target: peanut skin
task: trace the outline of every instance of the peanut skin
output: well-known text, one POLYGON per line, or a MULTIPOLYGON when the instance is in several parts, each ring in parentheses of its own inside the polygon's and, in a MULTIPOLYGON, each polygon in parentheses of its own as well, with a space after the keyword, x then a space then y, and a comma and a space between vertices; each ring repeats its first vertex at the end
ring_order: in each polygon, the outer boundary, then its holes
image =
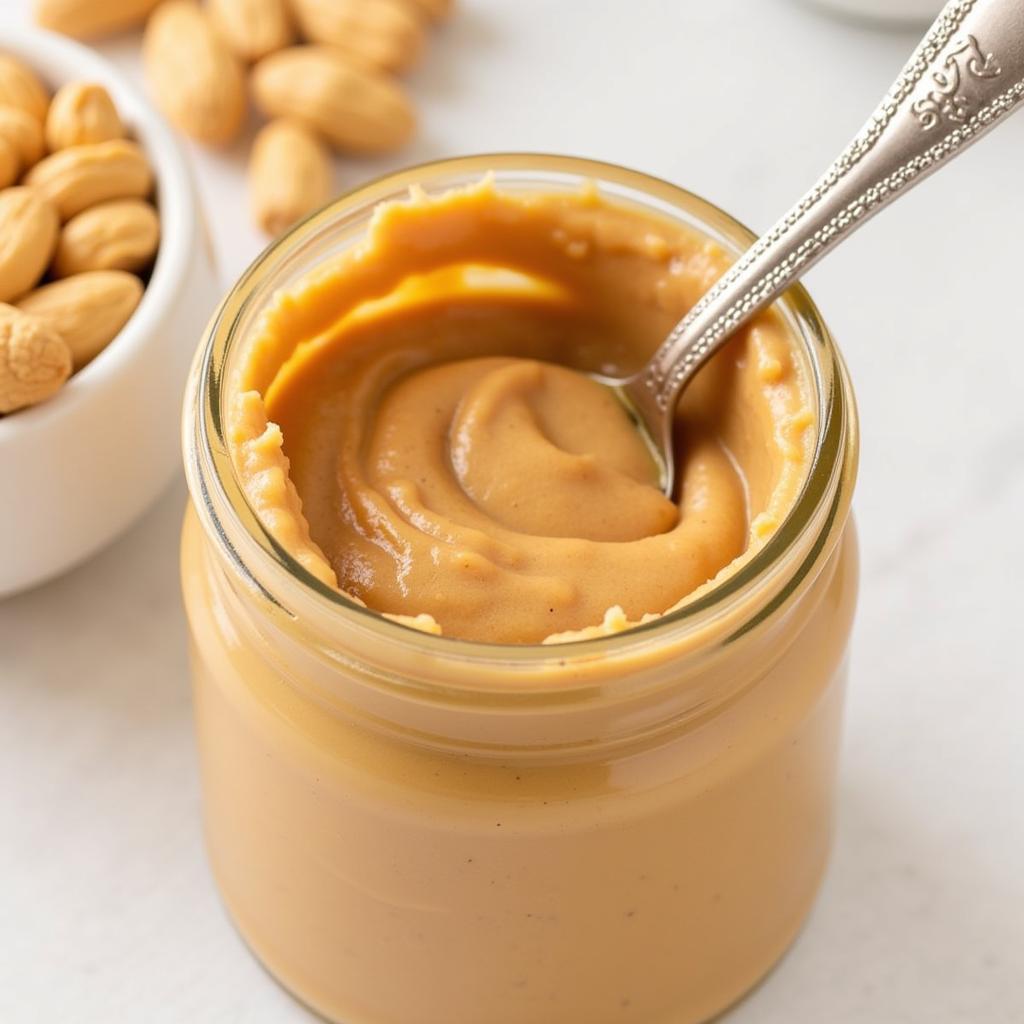
POLYGON ((24 183, 52 201, 63 221, 95 204, 112 199, 145 197, 152 191, 153 176, 144 152, 136 143, 121 138, 104 142, 75 146, 53 153, 35 165, 24 178, 24 183))
POLYGON ((0 190, 0 303, 13 300, 33 287, 42 275, 51 259, 56 242, 58 225, 57 213, 53 205, 34 189, 19 186, 0 190))
POLYGON ((49 96, 38 76, 20 60, 6 53, 0 53, 0 105, 12 106, 24 110, 40 122, 44 120, 49 102, 49 96))
POLYGON ((143 270, 154 258, 160 237, 159 219, 153 206, 144 200, 125 199, 110 201, 93 206, 71 218, 64 226, 59 237, 52 267, 53 275, 60 278, 95 270, 120 270, 136 272, 143 270))
POLYGON ((14 145, 4 137, 0 135, 0 189, 5 189, 16 181, 20 168, 20 156, 14 145))
POLYGON ((71 353, 75 371, 81 369, 111 342, 131 316, 144 293, 141 281, 133 275, 120 270, 84 272, 43 286, 23 297, 17 305, 22 312, 32 314, 63 339, 71 353))
POLYGON ((99 84, 87 82, 72 82, 61 87, 52 100, 45 123, 45 133, 47 145, 51 152, 75 146, 103 142, 124 137, 125 131, 117 110, 106 89, 99 84))
POLYGON ((171 122, 183 133, 201 142, 216 145, 226 145, 235 139, 240 131, 246 114, 247 104, 242 64, 214 28, 207 11, 189 0, 167 0, 154 13, 148 22, 143 41, 143 62, 151 94, 171 122))
POLYGON ((289 4, 284 0, 208 0, 207 8, 213 26, 232 51, 243 61, 252 62, 289 45, 294 41, 294 31, 289 4))
POLYGON ((323 137, 339 150, 360 153, 383 153, 398 149, 409 140, 415 128, 415 114, 406 93, 396 81, 387 75, 352 60, 334 46, 296 46, 274 53, 254 66, 251 82, 256 103, 268 117, 290 117, 298 120, 323 137))
POLYGON ((311 42, 336 47, 352 59, 383 71, 400 72, 408 69, 417 61, 425 41, 423 18, 404 0, 291 0, 302 33, 311 42))
POLYGON ((257 135, 253 144, 249 167, 251 203, 254 219, 265 232, 271 235, 280 234, 295 222, 327 201, 332 191, 332 169, 328 151, 319 138, 298 122, 287 119, 278 119, 267 124, 257 135))
POLYGON ((78 39, 93 39, 140 26, 153 9, 159 4, 161 0, 34 0, 34 18, 39 25, 78 39))
POLYGON ((20 173, 24 174, 30 168, 44 155, 44 141, 42 125, 35 117, 20 108, 0 104, 0 136, 13 146, 19 155, 20 173))
POLYGON ((42 402, 57 392, 70 375, 72 367, 71 353, 67 345, 58 334, 38 319, 6 304, 0 304, 0 414, 6 414, 42 402))

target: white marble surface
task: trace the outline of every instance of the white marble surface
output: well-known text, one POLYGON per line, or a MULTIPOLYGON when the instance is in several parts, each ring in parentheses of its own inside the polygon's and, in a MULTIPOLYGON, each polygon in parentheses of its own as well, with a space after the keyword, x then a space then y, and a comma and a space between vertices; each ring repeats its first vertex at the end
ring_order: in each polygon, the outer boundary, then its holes
MULTIPOLYGON (((863 416, 863 454, 857 506, 863 545, 863 591, 856 634, 836 854, 812 921, 781 969, 729 1018, 730 1024, 1016 1024, 1024 1020, 1024 612, 1020 581, 1024 573, 1024 345, 1021 340, 1023 115, 873 223, 808 279, 850 362, 863 416)), ((176 561, 177 531, 185 494, 179 482, 128 536, 65 578, 0 605, 0 1019, 11 1024, 130 1021, 282 1024, 310 1019, 251 960, 222 913, 203 858, 176 561)), ((851 136, 910 51, 913 34, 858 28, 783 0, 462 0, 462 13, 438 38, 415 84, 424 111, 421 137, 402 162, 493 149, 555 150, 621 161, 687 185, 763 229, 851 136)), ((194 155, 226 284, 254 256, 261 242, 249 229, 241 186, 242 147, 224 156, 194 155)), ((340 165, 339 182, 350 185, 393 162, 340 165)), ((137 76, 134 38, 102 48, 137 76)), ((0 17, 25 19, 28 0, 3 0, 0 17)))

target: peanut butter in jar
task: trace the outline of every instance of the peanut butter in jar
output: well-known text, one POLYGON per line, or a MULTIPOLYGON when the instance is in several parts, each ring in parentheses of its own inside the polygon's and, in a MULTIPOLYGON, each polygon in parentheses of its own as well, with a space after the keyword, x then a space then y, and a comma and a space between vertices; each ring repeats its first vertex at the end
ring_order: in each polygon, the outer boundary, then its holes
POLYGON ((192 634, 196 704, 210 857, 228 907, 253 950, 291 991, 329 1019, 364 1024, 602 1024, 617 1021, 682 1024, 706 1020, 740 997, 782 954, 808 911, 827 857, 847 642, 856 592, 856 545, 848 516, 856 459, 856 423, 849 383, 830 336, 801 288, 739 335, 697 379, 679 409, 679 490, 671 502, 657 491, 657 472, 624 412, 576 370, 625 372, 639 364, 751 237, 717 209, 665 183, 613 167, 560 158, 511 157, 452 161, 396 176, 348 196, 283 239, 229 295, 196 363, 186 411, 186 457, 193 500, 183 538, 183 581, 192 634))

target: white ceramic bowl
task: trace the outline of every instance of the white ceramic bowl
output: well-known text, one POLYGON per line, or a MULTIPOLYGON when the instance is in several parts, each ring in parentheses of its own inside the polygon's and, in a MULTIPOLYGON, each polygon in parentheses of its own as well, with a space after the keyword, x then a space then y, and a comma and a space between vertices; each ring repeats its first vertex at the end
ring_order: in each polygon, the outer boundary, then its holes
POLYGON ((154 170, 162 236, 153 272, 137 311, 110 345, 67 383, 53 399, 0 419, 0 595, 10 594, 61 573, 101 548, 135 521, 166 486, 179 466, 180 411, 184 382, 200 335, 220 293, 192 179, 183 153, 169 128, 135 89, 109 63, 85 47, 41 30, 18 30, 4 26, 0 49, 22 58, 53 88, 69 80, 95 80, 107 86, 132 137, 145 149, 154 170))

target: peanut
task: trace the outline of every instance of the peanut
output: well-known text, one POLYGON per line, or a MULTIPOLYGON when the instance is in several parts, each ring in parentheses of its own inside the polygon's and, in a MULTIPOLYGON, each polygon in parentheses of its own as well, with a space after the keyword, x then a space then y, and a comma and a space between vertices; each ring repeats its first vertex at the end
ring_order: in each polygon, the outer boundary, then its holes
POLYGON ((152 173, 142 149, 133 142, 121 139, 63 149, 45 158, 33 167, 23 180, 53 202, 62 221, 66 221, 83 210, 110 199, 145 197, 151 192, 153 181, 152 173))
POLYGON ((155 11, 148 22, 143 40, 143 61, 151 92, 164 113, 184 134, 203 142, 223 145, 233 140, 240 131, 246 112, 245 87, 241 64, 214 29, 204 11, 190 0, 168 0, 155 11))
POLYGON ((91 39, 141 26, 144 21, 161 0, 35 0, 34 7, 35 20, 40 25, 63 34, 82 39, 91 39))
POLYGON ((40 159, 44 153, 43 131, 42 126, 38 120, 23 109, 10 106, 0 106, 0 136, 12 145, 19 155, 20 173, 23 173, 40 159))
POLYGON ((291 44, 295 37, 289 9, 285 0, 208 0, 207 10, 214 27, 233 52, 241 59, 248 62, 254 61, 291 44))
POLYGON ((108 270, 84 272, 43 286, 23 297, 16 305, 19 309, 36 317, 62 338, 70 349, 75 371, 79 370, 98 354, 119 332, 136 308, 142 296, 143 286, 138 278, 124 271, 108 270))
POLYGON ((262 229, 272 235, 277 235, 299 219, 327 201, 332 191, 332 171, 329 155, 321 140, 299 123, 285 118, 269 122, 256 136, 252 148, 249 168, 252 212, 255 219, 262 229))
POLYGON ((32 288, 42 275, 50 261, 56 243, 58 224, 56 210, 50 202, 31 188, 15 187, 0 191, 0 302, 6 302, 17 297, 32 288))
POLYGON ((12 106, 24 110, 40 122, 44 120, 49 102, 48 94, 37 75, 21 61, 11 55, 0 53, 0 105, 12 106))
POLYGON ((401 87, 387 76, 353 62, 335 48, 321 46, 295 46, 266 57, 255 66, 252 75, 252 87, 257 104, 270 117, 293 117, 320 134, 339 149, 365 153, 385 152, 398 148, 409 139, 415 127, 415 117, 410 103, 401 87))
POLYGON ((106 89, 99 84, 86 82, 71 82, 58 89, 51 102, 45 124, 45 138, 50 151, 56 151, 70 147, 107 141, 124 137, 125 133, 123 124, 115 106, 106 89))
POLYGON ((450 16, 454 7, 454 0, 407 0, 410 4, 431 21, 438 22, 443 20, 450 16))
POLYGON ((4 189, 13 184, 18 179, 20 168, 20 157, 13 144, 0 135, 0 189, 4 189))
POLYGON ((70 375, 72 362, 70 350, 62 338, 38 319, 6 304, 0 304, 0 415, 42 402, 57 392, 70 375))
POLYGON ((149 203, 137 198, 105 202, 89 208, 70 219, 60 234, 53 263, 53 274, 59 278, 94 270, 109 270, 140 271, 153 259, 159 241, 160 227, 156 212, 149 203))
POLYGON ((336 46, 354 60, 385 71, 401 71, 411 66, 420 54, 424 41, 423 21, 404 0, 291 0, 302 33, 312 42, 336 46))

